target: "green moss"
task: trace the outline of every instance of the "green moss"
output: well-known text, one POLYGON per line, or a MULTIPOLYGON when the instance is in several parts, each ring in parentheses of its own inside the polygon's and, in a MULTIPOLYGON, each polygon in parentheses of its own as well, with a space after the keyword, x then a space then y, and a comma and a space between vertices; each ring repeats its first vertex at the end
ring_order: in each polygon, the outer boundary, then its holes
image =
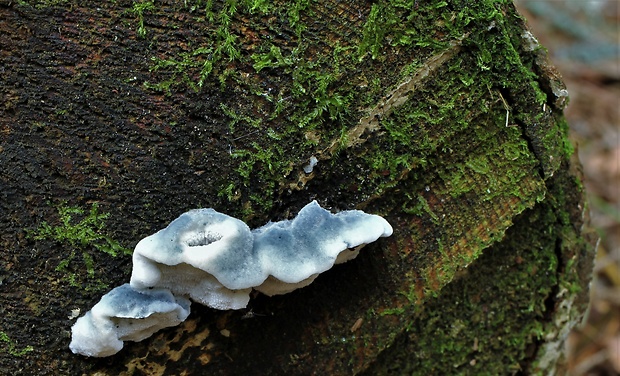
MULTIPOLYGON (((443 240, 437 239, 437 252, 443 261, 420 271, 422 284, 435 279, 442 290, 428 285, 423 304, 418 303, 401 311, 407 304, 396 307, 402 317, 412 317, 412 321, 402 324, 407 328, 364 374, 379 375, 396 373, 414 375, 437 374, 465 375, 526 373, 531 374, 549 374, 552 368, 545 356, 547 352, 560 352, 568 329, 578 321, 584 305, 575 301, 591 268, 587 258, 582 254, 593 249, 576 231, 575 224, 579 222, 581 211, 575 202, 581 199, 567 195, 579 186, 564 167, 551 179, 547 181, 546 197, 533 208, 522 213, 505 235, 497 234, 487 245, 468 242, 468 247, 480 250, 481 255, 468 256, 464 251, 452 257, 443 240), (469 264, 469 268, 457 270, 450 281, 443 281, 440 272, 452 273, 451 267, 469 264)), ((420 281, 409 280, 412 290, 420 281)))
MULTIPOLYGON (((289 22, 292 28, 294 28, 297 37, 301 37, 302 33, 307 27, 302 21, 302 14, 308 12, 310 3, 310 0, 296 0, 289 3, 288 9, 287 13, 289 18, 289 22)), ((312 14, 309 15, 312 16, 312 14)))
POLYGON ((393 363, 397 364, 400 373, 413 375, 436 374, 466 375, 471 374, 510 374, 522 368, 522 362, 528 357, 527 348, 544 334, 545 303, 557 281, 554 275, 557 263, 555 217, 548 206, 542 206, 525 216, 509 232, 505 241, 488 249, 464 275, 443 289, 441 295, 427 302, 419 315, 409 327, 409 331, 401 335, 392 346, 399 349, 397 359, 387 357, 380 359, 380 365, 372 370, 370 374, 386 374, 393 363), (530 239, 541 239, 539 244, 531 245, 530 239), (496 281, 493 285, 480 281, 496 281), (539 232, 532 237, 532 230, 539 232), (410 353, 408 358, 402 357, 410 353))
POLYGON ((397 308, 388 308, 384 310, 379 313, 380 316, 393 315, 401 315, 405 313, 406 311, 407 310, 403 307, 399 307, 397 308))
POLYGON ((109 215, 108 213, 99 213, 98 203, 94 202, 86 215, 85 210, 79 207, 70 207, 62 203, 57 207, 60 224, 55 226, 50 225, 47 221, 43 222, 37 230, 27 232, 29 237, 35 240, 51 240, 71 248, 70 254, 57 265, 56 270, 63 273, 66 280, 73 286, 79 286, 80 274, 73 271, 72 265, 78 253, 81 254, 83 266, 87 274, 87 278, 92 281, 89 286, 96 290, 105 288, 105 284, 95 278, 95 262, 91 253, 93 248, 112 257, 131 254, 131 250, 123 247, 115 240, 104 234, 105 222, 109 215), (75 216, 82 217, 77 223, 74 219, 75 216))
MULTIPOLYGON (((409 214, 418 215, 416 216, 428 215, 436 224, 439 220, 439 217, 433 212, 424 196, 420 195, 417 195, 417 204, 412 207, 407 207, 405 202, 402 208, 403 212, 409 214)), ((413 200, 409 194, 406 194, 409 199, 413 200)))
POLYGON ((372 58, 376 59, 382 49, 385 37, 396 20, 393 13, 393 8, 381 3, 377 3, 372 5, 371 9, 363 29, 363 36, 358 48, 358 54, 362 59, 366 53, 370 53, 372 58))
MULTIPOLYGON (((145 87, 163 92, 170 95, 172 89, 182 89, 184 85, 188 86, 196 92, 211 78, 213 73, 217 73, 222 81, 226 81, 227 77, 233 75, 233 71, 223 65, 242 59, 238 35, 232 29, 233 19, 238 13, 238 7, 242 6, 247 13, 266 12, 269 8, 267 1, 245 1, 227 0, 216 9, 212 1, 203 2, 200 0, 195 2, 186 2, 186 9, 191 13, 201 9, 204 13, 205 17, 198 20, 207 23, 206 27, 210 36, 200 41, 199 46, 188 51, 180 52, 177 57, 164 58, 158 57, 152 57, 151 72, 161 72, 168 77, 156 83, 145 82, 145 87)), ((135 3, 133 11, 139 18, 138 35, 143 37, 147 34, 144 25, 144 10, 154 10, 152 1, 151 2, 135 3)))
POLYGON ((18 350, 13 340, 4 332, 0 330, 0 343, 4 343, 4 349, 10 356, 20 357, 34 350, 32 346, 27 346, 23 348, 18 350))
MULTIPOLYGON (((248 100, 243 100, 233 109, 228 105, 222 105, 221 110, 230 120, 232 136, 235 146, 231 154, 237 165, 236 169, 245 187, 253 186, 257 191, 271 192, 278 186, 277 182, 290 173, 291 167, 307 157, 305 149, 316 145, 322 137, 331 137, 342 129, 316 132, 319 138, 306 138, 307 132, 321 127, 325 121, 343 121, 349 110, 354 92, 339 89, 336 84, 340 78, 340 65, 353 58, 349 48, 336 46, 333 51, 325 54, 307 51, 300 36, 305 29, 304 19, 313 13, 309 1, 298 1, 288 5, 279 4, 228 1, 223 4, 205 4, 206 18, 202 21, 205 34, 213 36, 196 42, 199 47, 182 52, 175 57, 154 57, 151 71, 168 77, 157 83, 146 83, 147 87, 165 92, 169 95, 187 85, 195 91, 203 89, 212 90, 214 85, 208 80, 214 74, 219 74, 221 87, 226 90, 226 81, 232 77, 240 91, 245 91, 248 100), (276 45, 266 39, 250 46, 250 41, 239 33, 239 18, 247 17, 254 12, 259 12, 266 15, 288 14, 290 24, 272 25, 276 35, 287 34, 289 26, 293 26, 299 39, 297 45, 291 48, 276 45), (252 62, 255 72, 245 72, 242 77, 234 69, 236 61, 247 63, 252 62), (276 90, 265 90, 264 83, 272 79, 273 69, 278 69, 278 79, 270 83, 276 90), (284 152, 284 145, 292 145, 296 153, 284 152), (227 76, 221 74, 223 62, 227 64, 227 76), (252 54, 246 53, 251 48, 252 54)), ((249 189, 241 189, 243 201, 251 200, 249 189)), ((219 191, 224 191, 229 184, 225 182, 219 191)), ((203 8, 194 4, 191 11, 203 8)))
MULTIPOLYGON (((575 152, 575 145, 571 141, 569 135, 569 126, 565 116, 554 116, 554 121, 557 125, 563 135, 562 140, 562 147, 563 153, 560 155, 566 158, 570 158, 575 152)), ((580 185, 581 183, 579 180, 578 182, 580 185)))
POLYGON ((24 6, 31 6, 37 9, 43 9, 51 7, 56 7, 65 6, 70 2, 67 0, 20 0, 15 3, 24 6))
MULTIPOLYGON (((367 53, 374 59, 379 58, 390 47, 412 46, 425 48, 429 47, 435 51, 443 50, 449 47, 449 40, 461 38, 469 27, 481 21, 492 21, 500 16, 496 7, 505 1, 495 1, 461 2, 465 4, 456 4, 443 1, 436 1, 422 2, 414 0, 403 0, 401 1, 380 1, 373 4, 366 19, 358 49, 358 54, 362 60, 367 53), (443 20, 437 20, 432 15, 437 15, 437 9, 443 9, 443 20), (436 31, 429 34, 428 29, 436 31)), ((484 57, 480 55, 480 66, 484 66, 484 61, 491 61, 491 55, 484 57)))
MULTIPOLYGON (((536 120, 541 114, 515 113, 509 110, 517 102, 519 108, 542 109, 548 97, 540 88, 532 61, 520 49, 520 40, 507 30, 506 15, 499 11, 499 2, 481 2, 475 4, 465 4, 448 6, 438 1, 434 6, 446 7, 445 25, 455 39, 467 32, 468 28, 477 23, 486 22, 488 27, 480 27, 463 41, 469 52, 463 52, 449 63, 449 74, 442 75, 441 86, 432 85, 416 90, 415 100, 403 106, 389 119, 385 119, 382 124, 390 137, 381 142, 376 151, 366 156, 370 169, 375 172, 373 184, 377 193, 394 184, 394 179, 412 166, 417 167, 417 161, 422 160, 432 169, 441 162, 427 158, 439 149, 450 152, 449 140, 454 133, 448 133, 441 127, 444 119, 450 119, 452 123, 448 128, 450 132, 467 128, 476 133, 476 138, 472 140, 472 145, 486 139, 493 148, 491 139, 500 132, 510 134, 511 140, 503 144, 504 156, 514 160, 525 160, 533 152, 548 177, 560 159, 556 150, 560 147, 570 152, 570 142, 563 142, 560 146, 553 145, 566 138, 557 135, 556 126, 547 118, 536 120), (528 145, 522 135, 522 128, 530 139, 541 139, 544 145, 528 145), (523 127, 503 132, 499 127, 507 124, 512 126, 515 121, 523 127), (473 119, 468 116, 473 113, 485 114, 495 110, 495 115, 473 119), (538 137, 532 132, 546 132, 538 137), (535 124, 550 124, 542 127, 535 124), (497 127, 487 127, 493 123, 497 127), (429 102, 435 106, 428 107, 429 102)), ((453 182, 451 194, 457 196, 468 192, 473 189, 463 177, 467 175, 460 164, 442 177, 453 182)), ((464 161, 463 165, 481 174, 489 171, 488 154, 464 161)), ((392 29, 396 36, 404 30, 410 30, 404 21, 392 29)), ((415 12, 417 23, 424 13, 424 8, 420 5, 415 12)), ((504 182, 491 181, 490 191, 493 186, 504 182)), ((381 24, 388 29, 391 22, 386 21, 381 24)), ((373 8, 386 6, 379 2, 373 8)), ((402 14, 397 12, 390 11, 384 14, 402 14)), ((397 38, 393 34, 389 40, 393 41, 397 38)), ((510 193, 518 195, 518 189, 510 193)), ((487 148, 484 144, 477 147, 487 148)), ((452 156, 451 160, 459 159, 452 156)))
POLYGON ((264 69, 268 68, 272 68, 290 67, 294 64, 296 60, 293 53, 285 58, 282 54, 281 50, 279 47, 272 45, 268 53, 258 53, 251 55, 251 58, 254 62, 253 66, 257 73, 264 69))
POLYGON ((170 77, 157 83, 145 82, 144 84, 147 88, 163 92, 170 96, 172 88, 177 88, 182 84, 189 86, 193 91, 197 92, 211 73, 213 69, 213 64, 211 58, 213 51, 213 47, 201 47, 189 52, 184 52, 180 53, 178 58, 173 58, 163 59, 155 57, 151 59, 153 63, 149 69, 151 72, 164 71, 170 77), (191 77, 197 72, 199 79, 195 82, 191 77))
POLYGON ((226 197, 230 203, 236 199, 236 187, 234 183, 230 183, 225 187, 218 192, 218 197, 226 197))
POLYGON ((229 106, 221 102, 220 108, 226 116, 230 119, 229 126, 231 133, 235 133, 235 131, 238 127, 244 131, 247 131, 248 127, 253 128, 260 129, 262 125, 262 118, 253 118, 238 111, 233 109, 229 106))
MULTIPOLYGON (((255 95, 248 98, 236 113, 240 117, 263 120, 262 131, 257 134, 259 140, 248 144, 243 140, 239 141, 234 155, 239 164, 236 169, 247 186, 251 181, 258 190, 265 191, 277 188, 276 182, 291 171, 291 166, 298 165, 312 153, 308 148, 323 147, 329 140, 346 134, 345 130, 355 123, 351 109, 369 105, 388 92, 391 86, 398 83, 392 79, 382 80, 379 65, 368 70, 368 78, 356 75, 368 54, 375 59, 391 50, 412 46, 431 51, 440 51, 450 47, 449 42, 462 36, 476 22, 489 22, 498 16, 495 6, 451 7, 445 2, 418 3, 413 1, 379 2, 371 7, 363 29, 346 40, 337 40, 325 50, 310 49, 312 41, 305 45, 304 22, 313 12, 311 2, 297 1, 290 5, 245 2, 226 2, 217 9, 210 3, 205 5, 205 31, 215 36, 194 44, 200 46, 182 53, 176 58, 155 58, 152 72, 165 72, 170 78, 149 86, 169 92, 179 82, 198 90, 205 84, 214 70, 221 70, 221 56, 228 56, 228 61, 252 62, 255 72, 244 72, 245 79, 235 75, 238 85, 255 95), (275 35, 287 34, 287 29, 293 26, 297 40, 289 45, 274 44, 266 38, 256 43, 240 37, 236 20, 257 10, 265 15, 289 14, 289 24, 269 24, 275 35), (437 8, 446 8, 446 22, 441 23, 438 34, 427 36, 422 27, 438 28, 437 22, 432 16, 437 8), (268 132, 279 136, 278 143, 259 136, 268 132), (279 144, 292 145, 286 153, 282 153, 279 144), (252 54, 236 54, 247 48, 251 48, 252 54), (270 82, 272 88, 265 92, 263 82, 270 82), (307 131, 314 131, 315 138, 306 138, 307 131), (276 68, 278 73, 277 78, 271 75, 276 68), (250 157, 259 152, 260 158, 250 157)), ((435 102, 440 116, 430 116, 424 100, 419 102, 420 108, 410 112, 408 121, 386 119, 383 125, 390 133, 394 145, 384 145, 369 162, 378 177, 385 176, 383 171, 389 171, 389 180, 395 181, 407 170, 426 163, 425 156, 405 151, 414 142, 422 142, 422 151, 427 155, 445 140, 432 139, 433 129, 418 132, 417 122, 430 121, 434 127, 441 126, 441 120, 461 112, 460 119, 468 113, 458 104, 465 92, 461 88, 476 81, 476 77, 463 74, 456 85, 448 85, 439 92, 435 102), (441 99, 445 93, 450 100, 441 99)), ((409 74, 424 60, 417 58, 403 63, 402 74, 409 74)), ((379 183, 378 192, 393 185, 389 183, 379 183)), ((247 130, 239 128, 236 138, 248 134, 247 130)), ((461 127, 466 127, 468 120, 458 120, 461 127)), ((455 70, 468 65, 456 62, 455 70)), ((245 201, 250 192, 241 192, 245 201)), ((482 51, 478 56, 489 55, 488 51, 482 51)), ((485 62, 490 59, 474 57, 485 62)), ((416 55, 408 51, 407 57, 416 55)), ((201 8, 195 3, 192 9, 201 8)))
POLYGON ((131 12, 138 18, 138 26, 136 32, 139 37, 143 38, 146 36, 147 32, 144 22, 144 16, 146 11, 152 11, 155 7, 153 1, 138 1, 134 2, 131 12))

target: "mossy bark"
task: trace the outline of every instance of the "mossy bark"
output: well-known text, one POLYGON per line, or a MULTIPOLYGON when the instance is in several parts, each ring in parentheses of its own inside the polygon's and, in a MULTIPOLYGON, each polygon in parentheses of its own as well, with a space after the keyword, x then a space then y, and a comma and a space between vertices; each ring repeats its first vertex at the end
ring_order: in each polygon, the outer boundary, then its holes
POLYGON ((594 240, 587 230, 587 206, 562 110, 568 96, 559 78, 510 2, 489 0, 413 1, 398 2, 268 1, 104 2, 0 1, 0 92, 3 98, 0 120, 0 236, 2 241, 0 366, 14 374, 369 374, 551 374, 562 371, 564 337, 585 311, 594 240), (103 359, 86 359, 67 350, 75 311, 88 311, 106 290, 129 280, 130 256, 113 257, 75 239, 71 245, 51 240, 35 240, 32 234, 44 222, 60 224, 55 206, 88 207, 94 202, 108 215, 103 235, 129 248, 190 208, 211 207, 247 221, 252 227, 293 216, 313 198, 334 211, 357 208, 385 216, 395 229, 394 235, 364 248, 357 259, 326 272, 310 286, 287 295, 269 298, 256 294, 247 310, 222 312, 195 305, 188 321, 139 343, 130 343, 117 355, 103 359), (312 155, 319 161, 310 174, 303 169, 312 155))

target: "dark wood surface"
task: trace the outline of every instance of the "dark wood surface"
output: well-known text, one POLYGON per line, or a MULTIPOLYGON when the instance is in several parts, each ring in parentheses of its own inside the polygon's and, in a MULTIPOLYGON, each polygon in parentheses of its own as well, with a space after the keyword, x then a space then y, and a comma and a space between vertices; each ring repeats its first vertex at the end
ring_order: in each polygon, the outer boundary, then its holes
POLYGON ((0 8, 0 245, 1 372, 18 375, 87 374, 222 374, 426 374, 535 373, 563 369, 563 339, 584 311, 593 253, 578 165, 573 159, 562 109, 567 99, 560 79, 510 3, 483 1, 416 1, 402 7, 389 2, 275 2, 262 9, 259 2, 215 2, 209 13, 204 2, 23 2, 1 1, 0 8), (74 215, 71 223, 80 223, 94 203, 108 216, 99 232, 128 249, 191 208, 209 207, 248 221, 251 227, 291 217, 313 198, 332 211, 358 208, 383 216, 394 226, 394 235, 364 248, 357 259, 326 272, 310 286, 290 294, 269 298, 257 293, 246 310, 221 312, 194 304, 188 321, 139 343, 127 343, 119 354, 99 360, 73 355, 68 348, 73 309, 85 313, 108 290, 129 280, 131 256, 111 256, 88 244, 32 237, 44 222, 60 227, 59 207, 83 208, 85 215, 74 215), (310 175, 302 170, 312 155, 319 161, 310 175), (93 276, 87 273, 91 257, 93 276))

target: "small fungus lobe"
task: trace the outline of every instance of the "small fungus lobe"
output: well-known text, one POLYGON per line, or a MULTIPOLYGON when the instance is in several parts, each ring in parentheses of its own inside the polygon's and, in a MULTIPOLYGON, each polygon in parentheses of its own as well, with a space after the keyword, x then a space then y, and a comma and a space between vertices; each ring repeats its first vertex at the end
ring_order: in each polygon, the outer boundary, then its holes
POLYGON ((318 159, 314 156, 313 156, 309 158, 309 163, 303 167, 303 169, 306 174, 310 174, 318 163, 318 159))

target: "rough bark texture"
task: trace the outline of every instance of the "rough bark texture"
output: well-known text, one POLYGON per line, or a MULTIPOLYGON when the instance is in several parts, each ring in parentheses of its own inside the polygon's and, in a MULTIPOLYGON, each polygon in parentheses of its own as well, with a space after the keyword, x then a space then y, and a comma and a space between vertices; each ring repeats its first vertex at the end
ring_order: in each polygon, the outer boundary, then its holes
POLYGON ((544 52, 508 1, 475 0, 378 2, 294 1, 79 2, 2 0, 0 4, 0 245, 0 369, 15 375, 246 374, 554 374, 563 370, 563 340, 585 309, 593 252, 592 237, 584 232, 587 209, 562 110, 567 97, 560 78, 548 64, 544 52), (310 286, 287 295, 270 298, 256 295, 247 310, 222 312, 194 304, 188 321, 139 343, 128 343, 119 354, 106 359, 86 359, 68 351, 73 310, 87 311, 109 289, 129 280, 131 257, 108 248, 117 243, 129 248, 190 208, 210 207, 245 220, 253 227, 292 216, 313 198, 334 211, 357 208, 385 216, 395 229, 394 235, 364 249, 357 259, 326 272, 310 286), (312 155, 320 161, 311 174, 302 171, 312 155), (46 222, 56 236, 43 234, 46 222))

